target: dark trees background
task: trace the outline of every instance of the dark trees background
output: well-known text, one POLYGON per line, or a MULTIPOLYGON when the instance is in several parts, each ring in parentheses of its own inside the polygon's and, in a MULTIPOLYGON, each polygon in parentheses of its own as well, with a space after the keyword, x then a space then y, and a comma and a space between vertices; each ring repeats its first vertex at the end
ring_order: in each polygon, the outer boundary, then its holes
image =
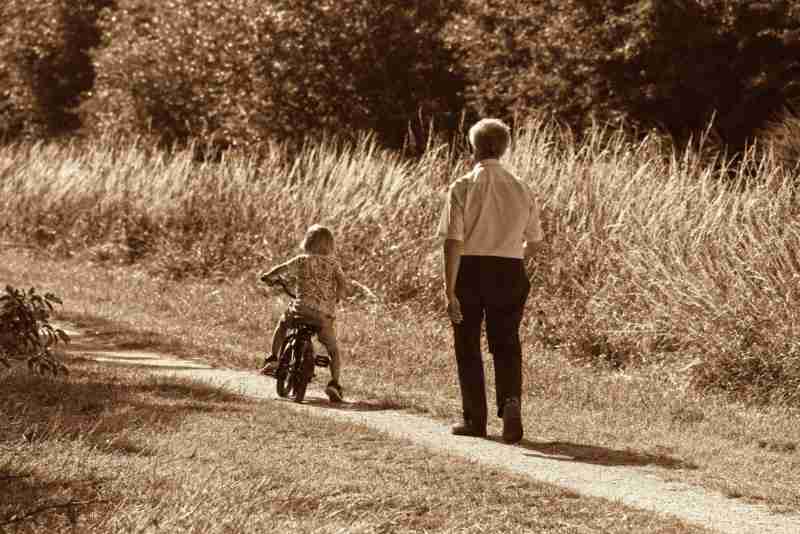
POLYGON ((100 10, 113 4, 111 0, 4 0, 0 13, 0 138, 37 137, 52 137, 76 132, 81 126, 77 110, 83 97, 93 89, 95 72, 89 52, 100 43, 100 32, 96 24, 100 10))
POLYGON ((154 135, 163 145, 201 137, 225 146, 260 143, 272 139, 297 141, 330 133, 355 136, 360 131, 373 131, 387 145, 400 147, 419 112, 425 119, 444 116, 463 107, 462 86, 449 51, 444 48, 442 34, 453 0, 424 1, 410 6, 405 0, 275 0, 267 6, 260 0, 238 0, 222 2, 119 0, 116 9, 107 11, 101 21, 105 37, 104 45, 94 53, 99 75, 95 95, 83 108, 96 132, 123 125, 141 135, 154 135))
POLYGON ((593 121, 617 123, 643 131, 655 128, 680 141, 707 128, 711 120, 720 142, 735 149, 741 148, 754 132, 800 97, 800 3, 793 1, 758 2, 733 0, 544 0, 536 2, 471 2, 458 22, 461 38, 455 37, 455 43, 463 50, 470 89, 467 100, 481 112, 507 116, 524 116, 534 112, 553 116, 579 130, 593 121))
POLYGON ((276 93, 280 95, 283 110, 292 117, 287 123, 307 132, 322 130, 349 133, 360 130, 375 132, 388 146, 402 146, 410 127, 418 139, 424 134, 430 120, 452 128, 465 104, 463 99, 464 83, 452 51, 445 45, 443 33, 452 13, 460 6, 460 0, 433 0, 410 2, 406 0, 278 0, 273 3, 279 23, 279 31, 271 48, 262 52, 272 66, 271 83, 276 93))
POLYGON ((623 125, 635 133, 656 129, 680 143, 708 127, 711 120, 720 143, 736 151, 800 99, 800 3, 795 1, 691 0, 434 0, 338 0, 201 0, 6 0, 0 9, 0 135, 7 139, 73 134, 100 135, 112 131, 151 137, 163 146, 199 139, 219 147, 248 146, 278 140, 302 142, 307 136, 375 134, 386 146, 399 147, 411 140, 423 145, 430 128, 450 134, 457 130, 460 116, 495 115, 512 121, 543 114, 579 131, 594 122, 623 125))

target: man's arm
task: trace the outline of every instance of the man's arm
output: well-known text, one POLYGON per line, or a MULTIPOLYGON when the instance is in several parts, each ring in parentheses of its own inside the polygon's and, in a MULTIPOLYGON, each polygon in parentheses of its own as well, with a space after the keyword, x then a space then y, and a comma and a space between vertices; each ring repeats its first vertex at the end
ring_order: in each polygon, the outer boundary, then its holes
POLYGON ((460 304, 455 292, 457 277, 460 266, 463 249, 463 242, 452 239, 446 239, 443 248, 443 263, 445 294, 448 314, 452 322, 459 324, 462 320, 460 304))

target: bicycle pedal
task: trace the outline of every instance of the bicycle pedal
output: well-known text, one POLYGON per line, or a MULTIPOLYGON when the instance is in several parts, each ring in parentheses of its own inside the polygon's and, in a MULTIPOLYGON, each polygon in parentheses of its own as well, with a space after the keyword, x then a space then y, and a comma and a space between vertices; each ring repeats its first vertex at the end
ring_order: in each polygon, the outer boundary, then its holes
POLYGON ((315 365, 321 367, 328 367, 330 364, 330 357, 326 355, 317 354, 316 356, 315 354, 315 365))

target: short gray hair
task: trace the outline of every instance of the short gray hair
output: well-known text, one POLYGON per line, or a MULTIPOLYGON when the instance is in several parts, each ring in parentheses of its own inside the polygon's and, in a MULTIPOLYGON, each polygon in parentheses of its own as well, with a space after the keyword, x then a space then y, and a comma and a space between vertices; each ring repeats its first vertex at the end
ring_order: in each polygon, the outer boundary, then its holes
POLYGON ((485 156, 497 158, 501 157, 509 147, 511 138, 510 135, 510 127, 500 120, 493 118, 486 118, 480 120, 471 127, 469 131, 469 142, 473 149, 485 156))

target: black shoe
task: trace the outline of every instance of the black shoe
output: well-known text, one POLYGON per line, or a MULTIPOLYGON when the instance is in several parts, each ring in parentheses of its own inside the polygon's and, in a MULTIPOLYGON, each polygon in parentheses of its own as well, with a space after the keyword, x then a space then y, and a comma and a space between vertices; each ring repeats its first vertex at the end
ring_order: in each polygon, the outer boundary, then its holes
POLYGON ((517 443, 523 438, 523 430, 520 407, 520 402, 518 398, 512 398, 506 400, 503 407, 503 425, 502 438, 507 443, 517 443))
POLYGON ((335 380, 331 380, 326 387, 325 391, 328 396, 330 401, 334 403, 342 402, 344 397, 343 396, 343 390, 341 386, 335 380))
POLYGON ((473 425, 469 422, 464 422, 464 423, 456 425, 451 428, 451 433, 457 436, 480 437, 486 437, 487 435, 486 426, 477 426, 473 425))
POLYGON ((267 355, 269 356, 265 357, 264 363, 260 371, 261 374, 267 376, 273 376, 278 366, 278 360, 276 356, 272 355, 267 355))

